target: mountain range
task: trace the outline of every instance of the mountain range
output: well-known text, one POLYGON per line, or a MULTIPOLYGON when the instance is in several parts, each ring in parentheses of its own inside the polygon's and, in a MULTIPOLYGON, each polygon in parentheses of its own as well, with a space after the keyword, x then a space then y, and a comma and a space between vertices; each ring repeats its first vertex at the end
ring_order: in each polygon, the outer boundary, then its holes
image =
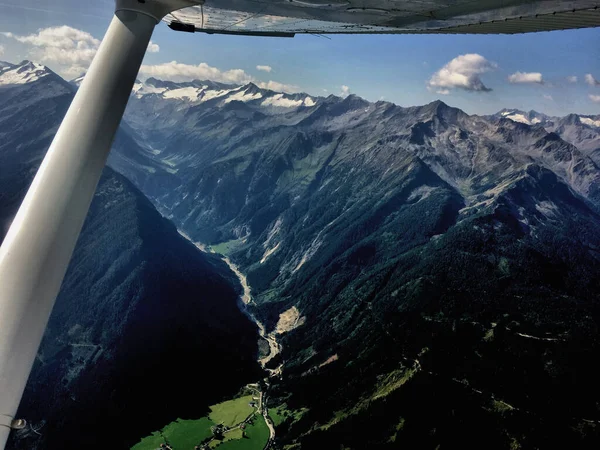
MULTIPOLYGON (((533 111, 504 110, 493 116, 469 115, 442 102, 406 108, 383 101, 372 103, 353 95, 344 98, 274 92, 251 84, 239 86, 203 81, 176 83, 151 79, 136 83, 109 165, 130 180, 162 214, 193 238, 227 254, 246 273, 253 293, 253 311, 281 341, 284 352, 270 363, 271 368, 283 363, 282 377, 273 380, 267 405, 286 414, 277 428, 277 445, 283 448, 503 448, 596 447, 600 441, 600 394, 592 363, 599 350, 600 226, 599 116, 549 117, 533 111), (293 308, 299 319, 285 331, 277 322, 293 308)), ((50 76, 41 77, 25 63, 0 72, 0 96, 3 76, 40 77, 25 86, 33 99, 52 89, 50 76)), ((27 121, 41 130, 50 113, 27 121)), ((0 112, 0 120, 18 118, 13 111, 0 112)), ((41 134, 26 133, 42 149, 41 134)), ((18 154, 20 135, 7 148, 18 154)), ((1 126, 8 136, 16 129, 1 126)))
MULTIPOLYGON (((50 320, 18 412, 30 424, 27 428, 14 434, 8 448, 31 450, 35 449, 130 448, 142 436, 179 417, 202 415, 210 404, 236 392, 240 385, 256 379, 259 369, 256 359, 258 334, 255 326, 239 309, 237 303, 241 289, 234 275, 219 258, 203 253, 181 236, 173 225, 159 214, 145 196, 124 177, 107 167, 103 174, 50 320)), ((2 239, 74 94, 74 87, 46 68, 28 61, 0 71, 0 222, 3 226, 2 239)), ((129 147, 135 145, 125 130, 121 130, 114 148, 129 147)))

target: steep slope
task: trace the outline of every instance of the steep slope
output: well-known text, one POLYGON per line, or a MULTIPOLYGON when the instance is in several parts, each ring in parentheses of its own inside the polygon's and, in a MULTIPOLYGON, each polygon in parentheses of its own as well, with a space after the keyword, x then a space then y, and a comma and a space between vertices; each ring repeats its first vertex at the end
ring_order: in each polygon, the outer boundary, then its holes
MULTIPOLYGON (((230 270, 217 258, 200 252, 177 232, 176 228, 159 214, 148 200, 124 177, 107 168, 104 172, 48 326, 18 414, 29 421, 30 426, 12 437, 9 448, 34 449, 128 448, 142 436, 178 417, 201 417, 209 405, 237 391, 242 384, 255 380, 259 372, 255 359, 257 352, 257 329, 237 307, 240 288, 230 270)), ((11 82, 0 85, 0 158, 3 169, 0 175, 0 222, 8 224, 36 170, 72 96, 70 86, 46 68, 26 62, 9 74, 11 82), (23 79, 23 84, 11 81, 23 79)), ((121 151, 126 151, 126 141, 122 141, 121 151)))
MULTIPOLYGON (((279 444, 293 448, 415 448, 459 447, 464 448, 544 448, 554 445, 594 448, 599 442, 598 386, 587 364, 598 350, 598 309, 600 229, 600 171, 590 154, 543 127, 551 120, 538 113, 509 112, 493 118, 470 116, 439 101, 421 107, 401 108, 386 102, 369 103, 357 97, 316 99, 311 107, 300 105, 274 111, 263 100, 195 102, 185 99, 164 101, 167 91, 134 97, 126 118, 138 134, 161 144, 153 159, 170 164, 177 185, 168 189, 150 181, 146 193, 191 235, 229 253, 246 271, 261 315, 273 330, 282 312, 295 308, 296 328, 280 336, 284 351, 271 365, 284 363, 282 378, 272 386, 269 405, 287 413, 277 431, 279 444)), ((238 91, 267 95, 248 85, 238 91)))
POLYGON ((25 60, 19 65, 12 66, 0 72, 0 164, 2 171, 0 182, 0 236, 4 236, 20 202, 38 166, 56 131, 60 118, 64 116, 72 97, 72 91, 70 85, 48 69, 25 60))
POLYGON ((226 265, 214 257, 200 254, 196 248, 179 235, 174 227, 157 213, 149 202, 123 177, 107 168, 101 182, 51 318, 18 415, 29 420, 42 436, 29 430, 13 440, 13 448, 105 448, 112 445, 123 449, 136 442, 140 436, 178 417, 202 417, 208 405, 237 390, 245 382, 252 381, 258 372, 255 361, 257 336, 254 326, 237 308, 238 293, 232 286, 233 278, 226 265))

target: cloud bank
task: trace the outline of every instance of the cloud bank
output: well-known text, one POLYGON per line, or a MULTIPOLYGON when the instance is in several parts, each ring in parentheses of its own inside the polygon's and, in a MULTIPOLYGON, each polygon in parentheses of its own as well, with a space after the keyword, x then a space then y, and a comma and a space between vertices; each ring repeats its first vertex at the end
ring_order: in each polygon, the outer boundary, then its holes
MULTIPOLYGON (((94 38, 90 33, 68 26, 65 25, 41 29, 36 33, 28 35, 19 35, 8 32, 0 33, 4 37, 16 40, 29 48, 29 57, 38 62, 56 66, 58 72, 67 77, 79 76, 87 70, 95 55, 100 45, 101 40, 94 38)), ((150 41, 147 51, 151 53, 156 53, 160 51, 159 45, 150 41)))
POLYGON ((234 69, 222 71, 205 63, 194 65, 179 63, 175 61, 154 65, 142 65, 140 69, 140 74, 149 77, 155 77, 161 79, 173 81, 187 81, 195 79, 210 80, 227 83, 238 84, 246 84, 254 79, 241 69, 234 69))
POLYGON ((299 92, 300 90, 299 86, 288 84, 282 83, 275 81, 271 81, 265 82, 258 82, 257 84, 260 88, 267 89, 279 92, 294 93, 299 92))

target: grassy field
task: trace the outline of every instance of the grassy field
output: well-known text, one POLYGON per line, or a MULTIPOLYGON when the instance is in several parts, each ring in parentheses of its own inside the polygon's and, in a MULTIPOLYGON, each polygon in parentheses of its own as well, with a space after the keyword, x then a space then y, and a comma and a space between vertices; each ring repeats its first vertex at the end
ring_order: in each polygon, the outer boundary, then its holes
POLYGON ((137 444, 130 450, 154 450, 160 447, 160 444, 166 443, 165 442, 161 434, 157 431, 158 432, 154 432, 149 436, 144 438, 137 444))
MULTIPOLYGON (((228 427, 233 427, 242 422, 256 410, 248 405, 252 401, 253 395, 248 395, 211 406, 209 417, 205 417, 195 420, 188 420, 178 419, 161 429, 144 438, 130 450, 155 450, 159 448, 160 444, 167 443, 175 450, 192 450, 195 446, 212 437, 211 427, 221 423, 228 427)), ((223 441, 211 441, 210 448, 227 449, 226 445, 243 441, 249 446, 243 446, 238 449, 262 450, 270 434, 262 416, 257 416, 253 425, 247 425, 245 438, 243 429, 236 429, 225 433, 223 441), (266 441, 263 432, 262 428, 266 428, 266 441), (264 441, 262 447, 258 444, 264 441)))
POLYGON ((215 252, 227 256, 238 248, 242 243, 242 239, 235 239, 237 240, 232 240, 213 245, 211 245, 211 249, 215 252))
POLYGON ((221 423, 228 427, 232 427, 245 420, 248 416, 254 412, 255 408, 250 407, 249 404, 252 400, 252 395, 246 396, 224 402, 210 407, 211 411, 209 417, 213 422, 219 424, 221 423))
POLYGON ((264 419, 261 415, 256 415, 252 425, 247 425, 245 432, 245 436, 241 439, 227 441, 216 447, 220 450, 263 450, 268 441, 270 434, 264 419))
POLYGON ((197 420, 186 420, 178 419, 164 427, 162 430, 152 433, 152 435, 142 439, 139 443, 134 446, 131 450, 155 450, 163 443, 169 443, 175 450, 184 449, 192 449, 206 439, 212 436, 211 427, 215 424, 209 419, 205 417, 197 420))
POLYGON ((242 429, 238 428, 225 433, 224 435, 224 439, 222 441, 216 440, 210 442, 209 447, 211 448, 215 448, 219 446, 223 443, 228 441, 242 439, 244 436, 244 432, 242 429))
POLYGON ((185 420, 179 419, 163 428, 162 434, 168 442, 175 450, 182 449, 192 449, 206 439, 212 436, 211 427, 215 424, 209 419, 205 417, 197 420, 185 420))

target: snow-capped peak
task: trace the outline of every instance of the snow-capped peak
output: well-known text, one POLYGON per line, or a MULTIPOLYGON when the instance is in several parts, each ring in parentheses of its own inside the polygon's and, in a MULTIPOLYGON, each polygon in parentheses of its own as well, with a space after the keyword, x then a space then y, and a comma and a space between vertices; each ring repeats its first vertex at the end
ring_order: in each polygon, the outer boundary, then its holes
POLYGON ((504 109, 498 113, 497 116, 511 120, 515 122, 523 123, 529 125, 533 125, 540 124, 546 120, 546 116, 535 111, 524 112, 524 111, 513 109, 504 109))
POLYGON ((318 99, 305 94, 288 94, 261 88, 252 82, 245 85, 230 85, 208 81, 195 80, 190 82, 177 83, 149 78, 145 82, 137 81, 133 89, 133 93, 137 99, 153 94, 165 99, 176 100, 190 104, 197 104, 215 100, 223 106, 233 102, 252 103, 256 107, 274 107, 282 112, 290 108, 305 107, 312 107, 316 105, 318 99))
POLYGON ((52 73, 46 66, 26 60, 17 65, 11 65, 0 72, 0 85, 16 85, 30 83, 47 76, 52 73))

